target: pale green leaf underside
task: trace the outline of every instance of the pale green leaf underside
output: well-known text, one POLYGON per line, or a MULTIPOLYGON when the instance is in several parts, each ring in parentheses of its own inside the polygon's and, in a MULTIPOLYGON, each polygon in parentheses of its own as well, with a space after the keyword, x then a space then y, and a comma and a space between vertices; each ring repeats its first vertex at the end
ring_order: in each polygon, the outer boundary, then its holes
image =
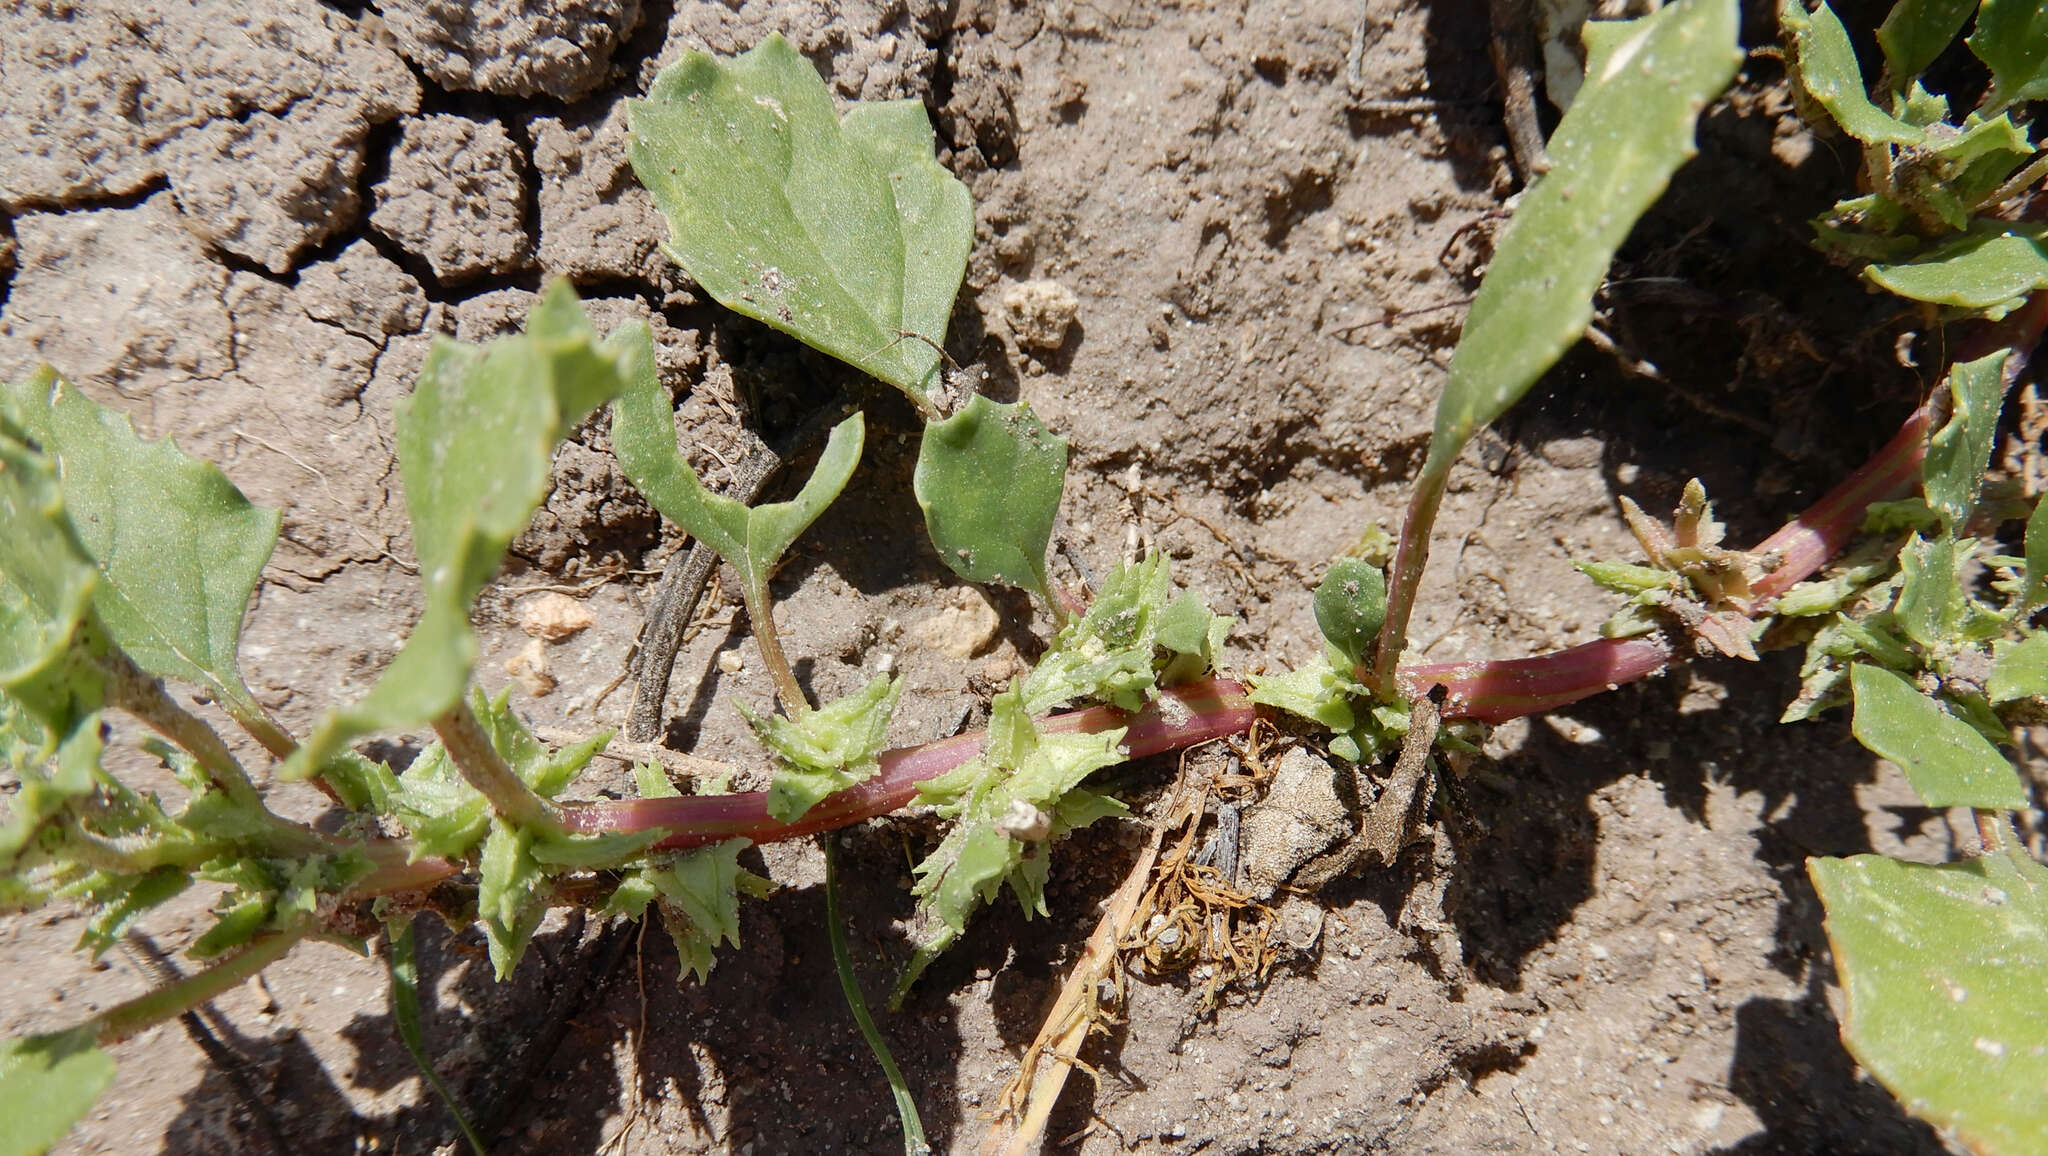
POLYGON ((59 466, 67 517, 77 538, 106 579, 95 590, 94 605, 109 634, 145 671, 207 687, 220 695, 254 705, 237 668, 238 638, 247 604, 275 542, 280 514, 252 505, 214 465, 181 452, 170 440, 147 442, 137 436, 125 415, 95 405, 72 385, 45 369, 26 385, 9 389, 6 403, 13 416, 59 466))
POLYGON ((1809 871, 1827 912, 1826 925, 1846 997, 1843 1039, 1856 1058, 1915 1115, 1956 1132, 1976 1151, 2015 1155, 2048 1151, 2048 1115, 2042 1095, 2048 1075, 2048 870, 1996 854, 1938 866, 1900 862, 1874 855, 1809 860, 1809 871))
POLYGON ((59 1141, 77 1120, 81 1119, 114 1078, 115 1061, 95 1045, 90 1027, 59 1034, 8 1040, 0 1044, 0 1156, 35 1156, 59 1141))
POLYGON ((1554 167, 1525 194, 1470 312, 1439 407, 1428 467, 1432 473, 1447 469, 1474 430, 1497 417, 1581 336, 1592 315, 1592 299, 1614 252, 1640 215, 1658 198, 1678 166, 1694 153, 1694 121, 1710 99, 1728 84, 1740 62, 1737 6, 1729 0, 1685 0, 1635 22, 1632 36, 1598 36, 1605 50, 1588 62, 1587 82, 1547 145, 1554 167))
POLYGON ((500 339, 480 348, 442 339, 431 352, 414 392, 397 406, 395 419, 399 461, 424 588, 422 616, 403 648, 362 701, 329 713, 283 768, 287 777, 303 777, 350 739, 373 730, 423 725, 454 706, 465 688, 478 646, 468 618, 471 601, 498 569, 506 549, 547 493, 554 445, 591 409, 618 394, 625 383, 653 366, 652 340, 644 324, 629 324, 600 345, 567 283, 557 283, 541 298, 524 334, 500 339))
POLYGON ((1864 275, 1872 282, 1896 294, 1914 300, 1978 310, 2003 305, 2037 289, 2048 288, 2048 254, 2042 248, 2038 231, 2023 232, 2015 225, 2008 231, 1975 235, 1944 246, 1922 259, 1898 264, 1869 266, 1864 275))
POLYGON ((1868 749, 1899 766, 1920 796, 1933 807, 1962 806, 2014 810, 2028 806, 2027 795, 2012 765, 1980 733, 1919 692, 1901 675, 1861 662, 1851 669, 1855 706, 1852 728, 1857 739, 1868 749))
POLYGON ((840 121, 829 91, 813 67, 776 34, 728 62, 692 51, 658 75, 647 100, 628 102, 632 164, 670 225, 669 254, 721 304, 790 334, 897 387, 927 411, 940 360, 936 350, 907 331, 941 344, 972 241, 972 205, 964 186, 935 161, 930 120, 917 100, 858 105, 840 121))
POLYGON ((1008 583, 1047 597, 1046 553, 1064 482, 1068 443, 1041 424, 1026 403, 1002 404, 978 395, 952 417, 926 426, 914 478, 915 495, 924 512, 930 538, 946 565, 968 581, 1008 583))

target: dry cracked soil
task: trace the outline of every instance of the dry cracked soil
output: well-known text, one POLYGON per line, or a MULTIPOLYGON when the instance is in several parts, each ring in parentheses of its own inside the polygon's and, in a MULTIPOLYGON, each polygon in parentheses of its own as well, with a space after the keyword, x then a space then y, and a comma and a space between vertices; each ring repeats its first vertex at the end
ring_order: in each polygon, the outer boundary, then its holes
MULTIPOLYGON (((753 429, 775 440, 847 390, 870 401, 871 449, 848 495, 776 579, 789 642, 814 693, 837 696, 891 665, 908 678, 895 743, 952 734, 1034 651, 1046 625, 1022 599, 963 588, 930 552, 910 495, 915 421, 826 360, 711 304, 659 250, 664 228, 625 160, 624 103, 689 48, 736 53, 779 31, 848 99, 918 98, 932 111, 942 160, 974 194, 976 243, 947 346, 999 400, 1023 396, 1075 446, 1059 534, 1080 569, 1106 570, 1134 544, 1170 554, 1179 578, 1238 620, 1225 667, 1282 670, 1317 653, 1308 595, 1322 567, 1373 523, 1396 526, 1463 313, 1518 177, 1507 147, 1482 2, 807 0, 24 1, 0 7, 0 375, 51 363, 143 429, 214 461, 285 525, 246 624, 245 670, 265 701, 295 728, 364 691, 408 631, 418 602, 389 416, 438 334, 477 342, 516 328, 547 278, 573 280, 602 327, 649 320, 697 462, 719 482, 753 429)), ((1836 1038, 1836 986, 1804 858, 1864 851, 1943 858, 1951 830, 1834 720, 1779 727, 1798 655, 1706 662, 1499 731, 1402 861, 1329 886, 1265 977, 1204 1011, 1199 973, 1142 974, 1055 1114, 1048 1152, 1924 1153, 1945 1147, 1856 1068, 1836 1038)), ((1457 467, 1414 636, 1430 659, 1523 655, 1591 639, 1610 607, 1568 560, 1634 556, 1616 498, 1668 510, 1687 477, 1701 476, 1739 540, 1756 540, 1853 467, 1909 409, 1938 347, 1805 248, 1803 221, 1847 186, 1852 158, 1800 128, 1775 61, 1758 54, 1700 125, 1701 153, 1624 249, 1600 305, 1620 357, 1581 347, 1457 467)), ((556 915, 512 983, 494 984, 474 932, 438 932, 422 945, 430 1052, 499 1152, 888 1152, 898 1145, 889 1097, 842 1004, 824 942, 820 853, 809 844, 764 847, 756 866, 777 881, 705 984, 679 983, 666 937, 556 915)), ((457 1136, 395 1040, 380 962, 315 943, 202 1011, 204 1036, 174 1022, 119 1047, 119 1079, 60 1152, 455 1152, 457 1136)), ((582 734, 623 720, 632 687, 602 693, 626 668, 652 577, 679 540, 625 485, 597 424, 563 446, 548 502, 479 606, 485 686, 507 686, 532 724, 582 734), (569 592, 595 621, 564 642, 533 643, 517 623, 545 591, 569 592)), ((971 1152, 1017 1054, 1145 835, 1138 820, 1082 832, 1054 863, 1046 920, 993 907, 884 1026, 940 1151, 971 1152)), ((84 961, 73 916, 48 911, 0 920, 0 1030, 58 1027, 143 988, 152 965, 140 952, 84 961)), ((745 766, 759 765, 729 702, 769 693, 736 599, 720 594, 677 664, 666 743, 745 766)), ((866 824, 845 847, 856 968, 877 996, 907 957, 908 864, 934 836, 914 817, 866 824)), ((207 916, 198 892, 144 923, 173 964, 207 916)), ((1142 817, 1174 772, 1160 759, 1114 773, 1142 817)), ((1769 42, 1769 4, 1748 4, 1747 42, 1769 42)), ((283 804, 311 818, 321 802, 278 787, 283 804)))

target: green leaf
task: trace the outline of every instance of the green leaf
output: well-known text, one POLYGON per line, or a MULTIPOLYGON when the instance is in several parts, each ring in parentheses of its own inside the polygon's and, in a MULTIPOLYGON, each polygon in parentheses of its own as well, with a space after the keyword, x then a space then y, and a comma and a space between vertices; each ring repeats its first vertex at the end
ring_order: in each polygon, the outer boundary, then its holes
POLYGON ((1916 534, 1901 550, 1899 557, 1902 578, 1895 610, 1898 624, 1913 641, 1930 650, 1954 641, 1969 610, 1967 600, 1957 574, 1959 560, 1955 541, 1945 530, 1931 541, 1916 534))
POLYGON ((977 394, 957 414, 926 426, 914 476, 914 494, 925 515, 929 536, 945 565, 970 582, 1000 582, 1025 589, 1051 603, 1046 574, 1046 553, 1063 486, 1067 461, 1068 441, 1049 432, 1024 402, 1002 405, 977 394))
POLYGON ((276 905, 277 895, 274 891, 250 894, 246 893, 226 911, 218 916, 213 927, 198 938, 189 950, 191 957, 202 960, 215 958, 225 952, 244 945, 268 924, 276 905))
POLYGON ((1378 568, 1358 558, 1341 558, 1332 564, 1315 592, 1313 603, 1316 620, 1326 640, 1355 665, 1367 661, 1386 614, 1386 587, 1384 573, 1378 568))
POLYGON ((420 857, 433 856, 461 860, 488 834, 491 816, 488 801, 463 778, 442 745, 436 742, 424 749, 398 778, 392 801, 393 811, 412 836, 420 857))
POLYGON ((1040 730, 1027 712, 1023 693, 1014 687, 993 699, 987 744, 981 757, 919 786, 920 798, 956 821, 940 845, 915 868, 920 912, 938 920, 946 944, 960 933, 975 908, 994 897, 1007 881, 1027 917, 1046 913, 1043 896, 1045 852, 1039 844, 1065 835, 1055 813, 1062 799, 1095 771, 1124 761, 1118 747, 1125 732, 1120 728, 1095 734, 1049 734, 1040 730), (1037 841, 1019 836, 1011 824, 1016 815, 1035 812, 1053 819, 1037 841))
POLYGON ((42 728, 48 749, 97 711, 104 697, 101 675, 88 659, 107 644, 90 610, 99 576, 70 530, 55 469, 45 457, 25 444, 12 424, 0 420, 0 690, 15 699, 42 728))
POLYGON ((1930 506, 1941 516, 1950 533, 1959 528, 1973 510, 1993 448, 2004 391, 2002 370, 2008 351, 2002 350, 1977 360, 1953 365, 1947 379, 1952 402, 1950 419, 1930 436, 1922 468, 1924 489, 1930 506))
POLYGON ((1844 131, 1864 143, 1910 145, 1921 141, 1925 131, 1890 115, 1871 103, 1846 29, 1826 3, 1808 13, 1802 0, 1784 0, 1780 10, 1781 25, 1792 38, 1792 58, 1798 81, 1844 131))
POLYGON ((1034 723, 1026 689, 1017 685, 993 698, 983 753, 952 771, 919 785, 919 796, 954 821, 940 845, 915 868, 919 918, 931 929, 891 994, 897 1004, 926 966, 958 938, 973 912, 1008 884, 1027 917, 1047 913, 1044 899, 1049 843, 1098 818, 1126 812, 1117 801, 1079 788, 1092 772, 1122 762, 1123 727, 1093 734, 1045 733, 1034 723))
POLYGON ((1175 685, 1204 676, 1213 670, 1234 621, 1228 617, 1212 613, 1199 593, 1184 591, 1172 599, 1156 618, 1156 643, 1171 655, 1158 670, 1155 682, 1161 686, 1175 685))
POLYGON ((551 752, 527 728, 510 706, 510 690, 506 689, 493 699, 478 688, 471 688, 472 710, 497 751, 527 785, 544 798, 553 798, 569 785, 595 755, 603 750, 615 732, 604 731, 551 752))
POLYGON ((1604 589, 1631 597, 1647 593, 1683 590, 1683 578, 1672 571, 1634 564, 1594 561, 1573 561, 1574 567, 1604 589))
POLYGON ((1878 30, 1877 38, 1887 60, 1887 74, 1895 87, 1903 88, 1917 77, 1948 47, 1969 17, 1977 8, 1977 0, 1899 0, 1878 30))
POLYGON ((1340 664, 1323 662, 1281 675, 1251 677, 1248 697, 1254 702, 1305 718, 1339 734, 1348 732, 1358 723, 1352 700, 1368 690, 1340 664))
POLYGON ((412 917, 408 915, 386 924, 388 970, 390 975, 392 1017, 401 1041, 425 1079, 433 1089, 477 1156, 486 1156, 487 1149, 472 1127, 452 1091, 439 1075, 425 1046, 412 917))
POLYGON ((1994 668, 1986 687, 1988 698, 1993 703, 2002 703, 2028 697, 2048 697, 2048 633, 2036 633, 2015 642, 1999 641, 1994 647, 1994 668))
POLYGON ((1547 145, 1554 167, 1525 193, 1470 311, 1437 412, 1426 473, 1446 472, 1474 431, 1499 416, 1581 337, 1592 316, 1592 297, 1606 273, 1612 255, 1643 212, 1659 197, 1677 168, 1695 152, 1693 128, 1699 113, 1731 80, 1743 56, 1737 46, 1738 9, 1730 0, 1683 0, 1628 25, 1630 32, 1588 62, 1587 81, 1547 145))
POLYGON ((749 592, 764 593, 769 575, 792 544, 842 491, 859 461, 864 443, 864 416, 857 412, 835 426, 812 474, 793 500, 752 507, 708 490, 677 448, 672 407, 649 359, 630 379, 614 407, 611 439, 621 465, 635 485, 661 513, 731 563, 749 592))
POLYGON ((1906 263, 1871 265, 1863 275, 1874 284, 1908 299, 1978 310, 2003 307, 2026 294, 2048 286, 2048 255, 2041 247, 2041 227, 2004 224, 1994 231, 1981 232, 1940 246, 1926 256, 1906 263))
POLYGON ((94 606, 107 631, 138 665, 152 674, 204 686, 220 697, 259 711, 236 666, 239 632, 249 600, 274 545, 280 514, 252 505, 215 465, 187 455, 168 440, 146 442, 137 436, 126 415, 95 405, 73 386, 45 368, 26 385, 8 388, 3 402, 10 414, 58 467, 68 521, 77 539, 105 579, 94 590, 94 606))
POLYGON ((751 843, 744 839, 732 839, 674 857, 666 866, 646 868, 642 876, 655 887, 661 897, 664 922, 677 951, 682 971, 695 975, 699 983, 706 982, 714 962, 714 950, 722 943, 739 944, 738 894, 742 888, 756 894, 764 893, 768 882, 738 866, 737 855, 751 843))
POLYGON ((63 1033, 7 1040, 0 1047, 0 1156, 35 1156, 60 1141, 73 1125, 83 1117, 114 1079, 115 1061, 96 1045, 94 1026, 85 1025, 63 1033))
POLYGON ((2038 500, 2028 519, 2024 535, 2026 579, 2021 597, 2020 613, 2027 613, 2048 602, 2048 500, 2038 500))
POLYGON ((1069 702, 1085 699, 1108 702, 1131 712, 1142 708, 1156 693, 1158 631, 1173 591, 1169 561, 1156 551, 1135 565, 1120 565, 1102 585, 1086 613, 1061 629, 1052 646, 1024 680, 1021 705, 1026 715, 1035 715, 1069 702))
POLYGON ((424 612, 405 645, 363 701, 330 712, 280 772, 289 779, 311 774, 354 737, 377 730, 423 725, 458 703, 478 650, 468 613, 475 596, 497 571, 506 549, 548 491, 554 447, 587 413, 653 367, 652 340, 644 324, 629 324, 600 345, 567 283, 555 282, 530 315, 526 333, 477 348, 442 339, 433 347, 413 394, 398 405, 395 419, 399 460, 424 589, 424 612))
POLYGON ((913 100, 858 105, 841 121, 818 73, 777 33, 729 62, 692 51, 658 75, 646 101, 628 101, 631 164, 671 227, 667 252, 719 302, 901 388, 928 416, 944 335, 972 240, 972 207, 968 192, 933 158, 933 134, 924 106, 913 100))
POLYGON ((97 956, 114 946, 125 934, 134 921, 147 911, 181 894, 193 881, 192 872, 180 866, 164 866, 140 875, 97 872, 78 890, 81 900, 97 909, 81 934, 79 946, 97 956))
MULTIPOLYGON (((19 784, 7 805, 7 818, 0 826, 0 879, 15 874, 17 858, 30 844, 45 821, 64 810, 70 802, 90 796, 100 772, 100 758, 103 748, 98 715, 88 715, 59 743, 53 760, 46 754, 44 734, 10 696, 0 695, 0 761, 10 766, 19 784)), ((7 892, 0 889, 0 909, 7 908, 7 892)))
POLYGON ((778 822, 793 822, 824 797, 872 777, 879 771, 878 756, 902 687, 902 679, 884 676, 871 681, 861 690, 793 719, 772 715, 763 717, 735 701, 759 741, 772 753, 778 766, 767 795, 768 814, 778 822))
POLYGON ((546 910, 539 893, 545 874, 532 853, 537 833, 532 828, 516 827, 494 817, 479 862, 478 910, 497 980, 509 979, 546 910))
POLYGON ((1992 70, 1993 88, 1983 101, 1983 107, 1993 111, 2013 104, 2048 97, 2048 10, 2036 0, 1983 0, 1975 29, 1966 42, 1972 52, 1992 70))
POLYGON ((1966 806, 1987 809, 2023 809, 2028 805, 2026 792, 2010 763, 1981 734, 1919 692, 1903 676, 1860 662, 1851 671, 1855 708, 1852 731, 1865 748, 1899 766, 1922 799, 1933 807, 1966 806))
POLYGON ((1807 867, 1826 910, 1826 927, 1845 994, 1843 1040, 1855 1058, 1914 1114, 1959 1137, 1975 1152, 2017 1155, 2048 1151, 2048 1113, 2042 1110, 2041 1088, 2048 1087, 2048 871, 2017 856, 1993 855, 1940 865, 1906 863, 1874 855, 1810 859, 1807 867))

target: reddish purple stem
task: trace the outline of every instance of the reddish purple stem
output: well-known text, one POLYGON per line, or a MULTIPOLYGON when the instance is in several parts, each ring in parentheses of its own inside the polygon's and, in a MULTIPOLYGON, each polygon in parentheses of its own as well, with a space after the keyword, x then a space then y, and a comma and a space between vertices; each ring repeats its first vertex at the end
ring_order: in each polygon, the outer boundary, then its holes
MULTIPOLYGON (((568 831, 586 834, 673 829, 656 847, 667 850, 689 849, 740 836, 758 843, 791 839, 893 812, 914 799, 917 785, 953 769, 979 753, 985 736, 979 731, 919 747, 885 752, 876 777, 824 799, 794 823, 778 823, 768 816, 766 792, 564 804, 561 814, 568 831)), ((1551 710, 1656 673, 1677 656, 1671 641, 1654 637, 1597 641, 1529 658, 1414 665, 1399 668, 1397 679, 1410 695, 1441 684, 1448 692, 1443 714, 1493 723, 1551 710)), ((1756 609, 1818 570, 1856 534, 1870 503, 1907 492, 1918 478, 1931 413, 1923 405, 1878 454, 1806 511, 1755 548, 1759 555, 1773 555, 1777 566, 1753 586, 1756 609)), ((1247 731, 1258 714, 1241 684, 1211 677, 1168 690, 1136 717, 1111 707, 1094 707, 1046 718, 1040 726, 1055 733, 1094 733, 1129 725, 1121 749, 1133 759, 1247 731)), ((2048 322, 2048 293, 1968 340, 1957 360, 1968 360, 2005 346, 2030 351, 2048 322)), ((454 868, 437 860, 417 866, 405 881, 422 886, 454 868)))
MULTIPOLYGON (((919 747, 893 750, 880 755, 881 771, 873 778, 825 798, 793 823, 780 823, 769 818, 766 792, 570 804, 563 807, 562 819, 569 831, 588 834, 670 828, 678 832, 657 845, 660 850, 684 850, 739 836, 761 843, 797 838, 892 812, 911 802, 918 784, 943 774, 979 754, 985 735, 975 732, 919 747)), ((1056 733, 1094 733, 1129 726, 1120 748, 1133 759, 1247 731, 1256 713, 1242 686, 1228 679, 1210 678, 1162 690, 1160 698, 1134 717, 1116 708, 1099 706, 1046 718, 1041 729, 1056 733)))

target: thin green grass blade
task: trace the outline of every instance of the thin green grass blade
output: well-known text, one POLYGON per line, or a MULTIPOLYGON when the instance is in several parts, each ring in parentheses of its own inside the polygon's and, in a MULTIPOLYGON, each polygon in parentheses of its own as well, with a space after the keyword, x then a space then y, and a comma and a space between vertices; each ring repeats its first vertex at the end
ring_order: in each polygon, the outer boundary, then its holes
POLYGON ((391 979, 392 1015, 400 1038, 422 1075, 440 1099, 476 1156, 487 1156, 487 1149, 467 1118, 459 1103, 439 1074, 425 1048, 418 985, 414 926, 410 916, 387 924, 389 974, 391 979))
POLYGON ((836 833, 826 832, 819 840, 825 859, 825 884, 828 936, 837 974, 850 1011, 867 1043, 883 1070, 891 1091, 903 1132, 905 1156, 929 1156, 932 1150, 926 1138, 914 1099, 902 1074, 873 1020, 853 969, 838 898, 836 864, 836 833))

